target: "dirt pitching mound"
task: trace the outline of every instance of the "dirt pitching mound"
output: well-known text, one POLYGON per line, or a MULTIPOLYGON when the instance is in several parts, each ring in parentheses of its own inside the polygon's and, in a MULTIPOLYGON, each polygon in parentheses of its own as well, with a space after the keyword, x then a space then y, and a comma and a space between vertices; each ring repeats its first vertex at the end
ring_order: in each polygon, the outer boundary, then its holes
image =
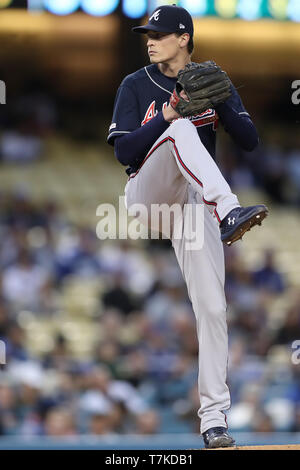
POLYGON ((209 449, 203 449, 206 450, 226 450, 230 451, 241 450, 300 450, 300 444, 292 444, 290 445, 274 445, 254 446, 239 446, 227 448, 209 449))

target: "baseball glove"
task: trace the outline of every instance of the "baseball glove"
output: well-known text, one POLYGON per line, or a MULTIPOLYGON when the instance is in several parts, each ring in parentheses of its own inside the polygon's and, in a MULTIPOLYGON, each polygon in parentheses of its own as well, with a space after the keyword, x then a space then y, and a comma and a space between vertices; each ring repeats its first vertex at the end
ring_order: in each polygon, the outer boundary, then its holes
POLYGON ((183 117, 200 114, 210 108, 214 108, 215 106, 224 102, 231 94, 230 85, 230 81, 226 73, 213 61, 207 61, 200 63, 195 63, 187 64, 184 69, 179 71, 176 84, 170 102, 171 106, 183 117), (182 92, 187 96, 184 96, 182 92))

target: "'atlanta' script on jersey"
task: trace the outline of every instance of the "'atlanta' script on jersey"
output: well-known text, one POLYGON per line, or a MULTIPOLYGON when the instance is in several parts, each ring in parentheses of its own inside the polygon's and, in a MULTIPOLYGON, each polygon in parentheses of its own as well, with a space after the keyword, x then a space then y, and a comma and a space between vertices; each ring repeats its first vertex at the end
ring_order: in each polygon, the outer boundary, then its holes
MULTIPOLYGON (((189 118, 196 127, 200 127, 208 124, 213 123, 213 127, 214 131, 217 128, 218 116, 214 109, 209 109, 204 112, 200 114, 192 116, 189 118)), ((157 115, 158 111, 156 108, 156 102, 157 101, 153 100, 147 109, 147 110, 141 123, 141 127, 144 125, 157 115)), ((168 101, 163 103, 162 108, 163 109, 168 106, 168 101)))

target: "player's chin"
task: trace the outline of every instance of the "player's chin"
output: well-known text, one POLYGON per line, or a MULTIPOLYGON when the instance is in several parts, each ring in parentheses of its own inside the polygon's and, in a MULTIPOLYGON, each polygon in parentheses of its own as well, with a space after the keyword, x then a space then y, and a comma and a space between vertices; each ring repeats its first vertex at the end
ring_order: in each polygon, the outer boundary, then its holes
POLYGON ((151 63, 156 64, 160 62, 159 57, 158 59, 157 55, 149 55, 149 59, 151 63))

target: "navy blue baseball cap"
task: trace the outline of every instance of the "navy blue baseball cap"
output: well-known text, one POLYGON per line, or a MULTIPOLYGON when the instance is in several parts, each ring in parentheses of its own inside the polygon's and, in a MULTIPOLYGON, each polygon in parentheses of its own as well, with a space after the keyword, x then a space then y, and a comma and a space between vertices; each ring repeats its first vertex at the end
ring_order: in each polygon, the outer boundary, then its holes
POLYGON ((185 9, 181 7, 174 5, 163 5, 156 8, 150 16, 148 20, 148 24, 132 28, 132 31, 136 33, 143 33, 145 34, 149 31, 163 32, 170 33, 188 33, 192 39, 194 30, 192 17, 189 12, 185 9))

